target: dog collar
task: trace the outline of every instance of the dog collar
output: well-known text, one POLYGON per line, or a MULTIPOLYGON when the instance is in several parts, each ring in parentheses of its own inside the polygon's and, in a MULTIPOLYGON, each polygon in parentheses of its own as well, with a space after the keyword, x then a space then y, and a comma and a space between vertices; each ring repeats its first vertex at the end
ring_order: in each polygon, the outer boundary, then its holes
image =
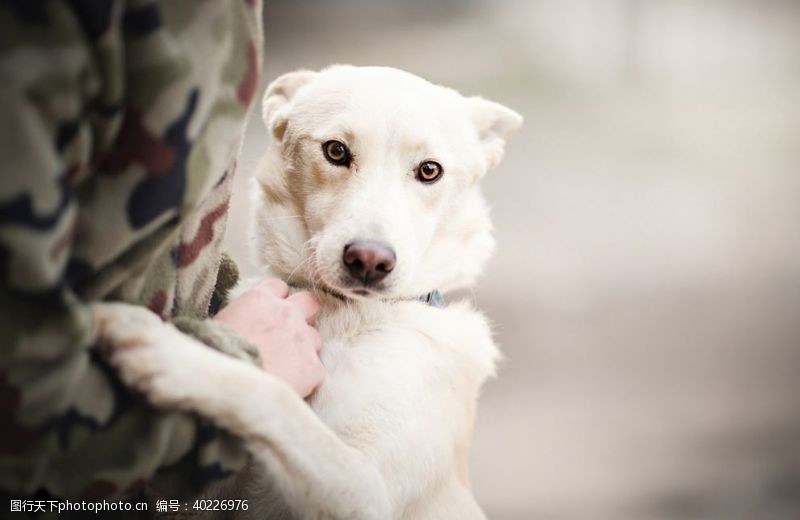
POLYGON ((440 308, 444 306, 445 302, 442 294, 437 290, 432 291, 419 297, 418 296, 418 300, 428 305, 433 307, 440 308))
MULTIPOLYGON (((424 303, 432 307, 437 308, 444 307, 445 303, 443 296, 439 290, 435 290, 415 298, 411 298, 410 300, 424 303)), ((349 300, 346 296, 340 293, 333 291, 326 287, 319 287, 315 289, 318 290, 343 301, 349 300)), ((309 288, 299 284, 291 283, 289 285, 294 288, 301 289, 307 289, 309 288)))

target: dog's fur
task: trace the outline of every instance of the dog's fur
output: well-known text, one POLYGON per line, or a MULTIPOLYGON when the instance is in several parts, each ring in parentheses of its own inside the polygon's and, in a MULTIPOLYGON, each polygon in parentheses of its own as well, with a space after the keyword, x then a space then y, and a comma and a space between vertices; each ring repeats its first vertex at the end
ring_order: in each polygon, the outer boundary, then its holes
POLYGON ((253 235, 257 260, 290 283, 316 291, 323 304, 318 323, 325 342, 322 354, 327 379, 307 405, 281 382, 258 369, 199 346, 144 310, 106 303, 95 307, 95 318, 111 344, 122 345, 107 354, 125 379, 158 405, 199 412, 246 440, 254 459, 249 470, 216 491, 231 498, 247 498, 251 508, 241 516, 263 518, 471 519, 484 517, 469 490, 467 460, 476 400, 482 382, 493 373, 497 352, 484 317, 463 302, 436 309, 415 300, 433 289, 451 290, 472 283, 493 246, 487 210, 477 185, 482 176, 501 160, 505 138, 521 125, 521 116, 502 106, 477 97, 469 98, 406 73, 390 68, 335 66, 319 72, 301 71, 283 75, 269 86, 263 104, 263 116, 273 138, 256 178, 253 235), (381 283, 366 287, 347 277, 341 250, 354 239, 384 242, 397 252, 396 266, 381 283), (338 139, 351 149, 354 159, 349 167, 331 165, 322 154, 322 143, 338 139), (442 164, 445 175, 431 185, 415 179, 416 166, 428 159, 442 164))

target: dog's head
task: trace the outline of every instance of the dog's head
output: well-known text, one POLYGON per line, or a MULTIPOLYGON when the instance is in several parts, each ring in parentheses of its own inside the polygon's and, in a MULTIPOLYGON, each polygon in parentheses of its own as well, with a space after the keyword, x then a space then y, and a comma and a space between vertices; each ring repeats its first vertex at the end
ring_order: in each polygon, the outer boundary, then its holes
POLYGON ((274 139, 259 173, 254 234, 257 262, 269 265, 275 274, 320 286, 349 297, 411 298, 435 289, 449 290, 472 282, 493 248, 488 212, 477 186, 480 178, 500 161, 507 136, 520 127, 523 118, 507 107, 476 97, 468 97, 393 68, 334 66, 319 72, 299 71, 281 76, 267 88, 263 104, 263 117, 274 139))

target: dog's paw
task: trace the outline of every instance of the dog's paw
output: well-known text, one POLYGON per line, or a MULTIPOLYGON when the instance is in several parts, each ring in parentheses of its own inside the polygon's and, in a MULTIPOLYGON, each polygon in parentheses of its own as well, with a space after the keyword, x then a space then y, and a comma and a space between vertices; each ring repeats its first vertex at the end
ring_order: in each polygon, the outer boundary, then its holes
POLYGON ((193 354, 207 349, 193 339, 182 334, 170 324, 162 322, 158 316, 141 307, 117 303, 101 303, 90 306, 94 328, 98 336, 95 345, 127 386, 145 395, 152 404, 161 407, 185 407, 193 385, 197 384, 199 374, 196 365, 198 357, 193 354))

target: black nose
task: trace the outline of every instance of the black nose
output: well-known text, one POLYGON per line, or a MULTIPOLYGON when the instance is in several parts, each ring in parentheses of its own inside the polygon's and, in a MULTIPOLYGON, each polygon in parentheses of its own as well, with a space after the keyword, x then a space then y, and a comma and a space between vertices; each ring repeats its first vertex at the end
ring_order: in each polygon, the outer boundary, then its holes
POLYGON ((394 268, 396 261, 396 255, 393 249, 388 245, 373 241, 355 241, 346 245, 343 252, 343 261, 351 276, 353 278, 366 286, 374 284, 387 276, 394 268))

